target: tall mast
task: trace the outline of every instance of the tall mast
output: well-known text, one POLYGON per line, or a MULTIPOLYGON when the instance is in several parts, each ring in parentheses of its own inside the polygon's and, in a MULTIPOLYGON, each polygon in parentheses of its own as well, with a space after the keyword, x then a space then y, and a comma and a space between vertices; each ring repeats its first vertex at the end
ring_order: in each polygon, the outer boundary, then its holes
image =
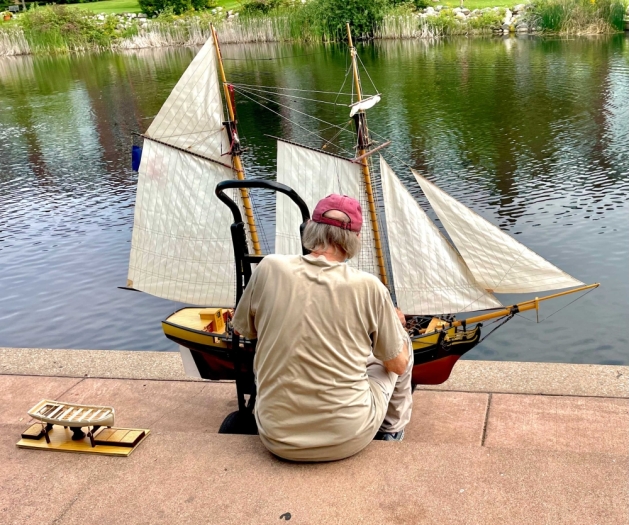
MULTIPOLYGON (((369 145, 369 137, 365 111, 361 109, 354 117, 356 127, 358 142, 358 157, 362 157, 360 163, 366 190, 368 204, 373 235, 380 278, 383 284, 387 285, 388 281, 383 253, 380 236, 375 202, 369 167, 366 151, 369 145)), ((362 100, 361 86, 356 57, 356 50, 353 44, 349 22, 347 28, 348 41, 352 62, 354 83, 357 95, 358 101, 362 100)))
MULTIPOLYGON (((234 169, 239 180, 245 180, 244 170, 240 156, 241 154, 240 143, 237 131, 235 115, 235 110, 231 93, 226 78, 223 65, 222 57, 215 28, 212 25, 211 29, 217 55, 220 78, 223 85, 224 93, 228 110, 228 119, 225 124, 229 139, 233 164, 234 169)), ((241 188, 240 192, 250 233, 255 255, 261 255, 261 251, 251 202, 247 188, 241 188)))

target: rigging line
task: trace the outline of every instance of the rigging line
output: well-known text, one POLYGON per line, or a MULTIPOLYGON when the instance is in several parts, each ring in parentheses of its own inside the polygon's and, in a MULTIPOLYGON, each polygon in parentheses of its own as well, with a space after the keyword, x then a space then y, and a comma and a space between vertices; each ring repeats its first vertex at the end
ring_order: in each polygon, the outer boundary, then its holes
MULTIPOLYGON (((352 131, 345 128, 352 123, 352 120, 349 120, 345 126, 343 126, 343 129, 339 130, 330 140, 330 141, 334 141, 341 133, 343 131, 352 131)), ((319 131, 325 131, 329 129, 331 129, 331 127, 327 128, 325 128, 322 130, 319 131)))
MULTIPOLYGON (((313 116, 284 104, 282 104, 274 100, 266 98, 261 95, 247 91, 251 95, 256 96, 262 99, 272 103, 276 104, 289 110, 300 114, 305 116, 316 120, 331 127, 334 127, 343 131, 351 132, 347 130, 342 127, 326 121, 317 117, 313 116)), ((241 93, 242 93, 242 90, 236 90, 241 93)))
POLYGON ((480 344, 492 334, 499 328, 506 323, 511 320, 514 316, 514 314, 510 314, 512 315, 505 316, 504 320, 499 324, 492 330, 489 333, 479 340, 478 344, 480 344))
MULTIPOLYGON (((256 230, 260 235, 263 245, 267 253, 270 253, 270 245, 267 238, 264 228, 260 228, 256 228, 256 230)), ((250 188, 248 192, 252 206, 254 217, 258 217, 260 220, 260 214, 258 211, 258 206, 253 194, 250 188)), ((243 166, 243 177, 248 178, 245 168, 243 166)), ((245 138, 241 134, 241 139, 245 138)))
POLYGON ((350 72, 350 68, 348 67, 347 66, 347 58, 346 61, 346 73, 342 84, 337 94, 335 100, 335 104, 338 99, 338 98, 342 93, 343 88, 344 88, 348 77, 350 72))
POLYGON ((304 97, 300 97, 295 95, 280 93, 254 88, 245 88, 249 91, 254 92, 258 92, 284 97, 289 97, 293 99, 303 100, 308 101, 321 103, 333 105, 338 106, 347 106, 344 104, 339 104, 335 102, 321 100, 317 99, 313 99, 304 97))
POLYGON ((548 316, 540 321, 538 322, 541 323, 545 321, 557 313, 566 308, 575 302, 581 299, 594 290, 596 288, 592 288, 582 295, 578 297, 563 307, 548 316))
POLYGON ((379 93, 375 85, 375 84, 370 76, 368 71, 362 60, 361 60, 359 55, 357 54, 358 61, 359 61, 368 77, 372 85, 372 86, 376 92, 377 93, 379 93))
POLYGON ((256 100, 240 90, 236 90, 242 95, 266 109, 286 120, 310 134, 313 135, 324 142, 328 143, 333 146, 337 147, 349 155, 353 155, 353 153, 346 150, 340 147, 321 137, 314 132, 301 125, 287 117, 256 100))
MULTIPOLYGON (((403 159, 399 157, 393 153, 389 150, 388 151, 388 155, 389 155, 397 160, 402 164, 411 169, 414 169, 418 171, 422 171, 418 168, 414 167, 403 159)), ((387 137, 376 132, 371 129, 370 128, 370 133, 379 137, 380 139, 387 140, 387 137)))
MULTIPOLYGON (((310 90, 306 89, 292 88, 287 88, 276 86, 264 86, 244 84, 237 84, 231 83, 234 87, 257 88, 262 88, 282 90, 291 91, 308 92, 313 93, 321 93, 326 94, 337 95, 337 92, 333 91, 310 90)), ((346 96, 351 96, 351 93, 338 93, 346 96)))
POLYGON ((295 55, 290 55, 278 57, 252 58, 253 57, 247 58, 228 58, 222 57, 223 61, 229 60, 232 61, 263 61, 280 60, 290 58, 307 56, 311 56, 325 53, 328 51, 326 50, 318 52, 305 54, 295 55))
MULTIPOLYGON (((270 253, 270 245, 264 228, 260 227, 255 229, 260 235, 262 242, 263 246, 267 252, 265 253, 270 253)), ((253 192, 249 191, 249 195, 251 202, 254 214, 256 216, 260 219, 260 214, 258 210, 259 209, 257 201, 258 200, 253 198, 253 192)))

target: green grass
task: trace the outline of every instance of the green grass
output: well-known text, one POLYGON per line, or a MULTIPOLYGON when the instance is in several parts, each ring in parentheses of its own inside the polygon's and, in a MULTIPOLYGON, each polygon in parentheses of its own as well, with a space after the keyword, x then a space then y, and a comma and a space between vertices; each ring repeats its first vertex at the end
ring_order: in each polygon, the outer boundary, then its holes
POLYGON ((137 0, 103 0, 105 1, 100 1, 88 3, 75 4, 76 7, 90 11, 97 14, 102 13, 108 14, 127 13, 137 13, 142 11, 137 0))
MULTIPOLYGON (((102 13, 108 14, 129 13, 135 13, 142 12, 137 0, 104 0, 95 2, 87 3, 75 4, 75 6, 97 14, 102 13)), ((237 0, 216 0, 215 5, 220 6, 225 10, 238 10, 241 6, 241 2, 237 0)))
POLYGON ((238 0, 218 0, 214 2, 217 6, 223 7, 223 9, 228 10, 239 10, 241 7, 243 2, 238 0))
MULTIPOLYGON (((512 0, 467 0, 463 2, 463 7, 471 10, 478 9, 498 7, 503 7, 511 9, 520 3, 528 3, 524 1, 519 2, 512 0)), ((437 3, 433 3, 433 6, 442 5, 454 8, 455 7, 460 7, 460 3, 459 0, 447 0, 437 3)))

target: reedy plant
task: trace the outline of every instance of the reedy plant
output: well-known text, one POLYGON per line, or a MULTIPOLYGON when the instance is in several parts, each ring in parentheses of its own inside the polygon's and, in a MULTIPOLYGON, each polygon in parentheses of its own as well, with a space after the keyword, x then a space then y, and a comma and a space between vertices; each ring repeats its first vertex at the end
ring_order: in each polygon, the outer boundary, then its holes
POLYGON ((624 20, 626 3, 621 0, 538 0, 535 4, 532 16, 536 26, 547 32, 567 34, 590 34, 618 32, 624 30, 624 20))
POLYGON ((53 53, 57 52, 78 51, 109 48, 116 38, 115 23, 114 18, 106 19, 104 23, 98 24, 95 18, 81 10, 60 5, 49 5, 40 7, 34 6, 21 15, 18 22, 31 48, 35 52, 44 51, 53 53))

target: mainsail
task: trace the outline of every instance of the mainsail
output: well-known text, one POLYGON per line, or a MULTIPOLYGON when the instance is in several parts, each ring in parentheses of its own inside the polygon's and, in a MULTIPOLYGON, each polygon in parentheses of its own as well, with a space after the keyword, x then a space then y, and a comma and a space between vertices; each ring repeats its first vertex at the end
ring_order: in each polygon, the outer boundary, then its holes
POLYGON ((478 283, 495 293, 520 293, 544 291, 578 286, 583 284, 514 239, 443 191, 413 170, 414 175, 426 196, 478 283))
POLYGON ((474 311, 500 307, 501 303, 477 284, 462 258, 441 234, 438 229, 402 184, 384 159, 380 156, 380 166, 390 257, 395 290, 398 306, 406 313, 420 315, 474 311))
POLYGON ((185 150, 228 164, 230 160, 228 155, 230 147, 223 125, 224 121, 219 82, 216 70, 216 51, 211 37, 195 57, 178 82, 146 132, 146 136, 185 150))
MULTIPOLYGON (((363 215, 363 227, 361 232, 362 246, 359 256, 349 261, 349 265, 378 276, 378 268, 375 255, 375 250, 362 174, 360 165, 353 163, 346 159, 282 141, 278 141, 277 166, 277 181, 287 185, 297 192, 312 211, 319 200, 333 193, 344 194, 357 198, 361 203, 363 215)), ((287 196, 277 194, 275 252, 281 254, 301 254, 301 241, 296 227, 301 221, 299 210, 287 196)))
MULTIPOLYGON (((193 304, 211 304, 217 306, 233 306, 235 299, 235 278, 230 227, 232 219, 229 209, 216 198, 214 191, 219 181, 234 178, 234 172, 230 166, 229 146, 223 126, 223 115, 217 74, 214 43, 211 38, 199 52, 179 81, 147 131, 139 173, 128 281, 128 286, 167 299, 193 304)), ((235 191, 232 198, 239 200, 240 196, 235 191)))

